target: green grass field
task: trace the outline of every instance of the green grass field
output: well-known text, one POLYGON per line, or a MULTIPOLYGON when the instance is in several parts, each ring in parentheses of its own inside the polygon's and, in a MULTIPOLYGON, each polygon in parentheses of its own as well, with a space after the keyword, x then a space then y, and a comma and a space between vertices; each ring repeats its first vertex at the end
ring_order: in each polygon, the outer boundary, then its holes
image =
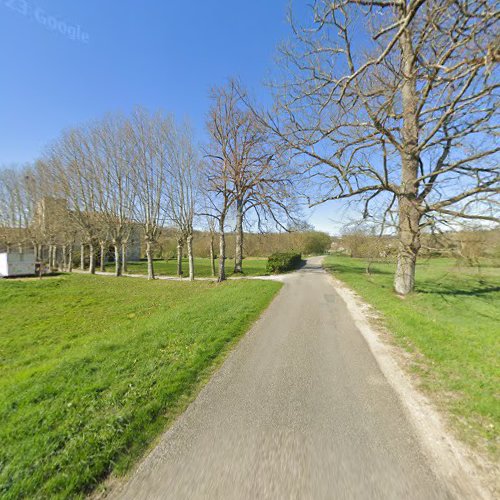
POLYGON ((413 368, 419 375, 423 388, 434 396, 440 407, 448 411, 455 426, 463 439, 480 449, 486 449, 494 459, 499 456, 498 427, 500 423, 500 267, 485 267, 479 268, 459 267, 453 259, 421 260, 417 269, 416 292, 403 299, 392 292, 394 265, 386 263, 373 263, 371 275, 365 273, 366 262, 361 259, 354 259, 343 256, 330 256, 325 259, 325 266, 377 309, 383 315, 383 322, 393 334, 397 342, 408 350, 415 352, 413 368))
MULTIPOLYGON (((246 258, 243 262, 244 275, 251 276, 260 276, 266 274, 267 259, 246 258)), ((154 265, 155 273, 160 276, 176 276, 177 268, 177 264, 175 258, 167 261, 163 260, 155 260, 154 265)), ((195 277, 211 277, 210 259, 206 258, 195 258, 195 277)), ((127 272, 131 274, 147 274, 147 261, 136 261, 134 262, 129 262, 127 272)), ((231 276, 234 268, 234 259, 226 259, 226 272, 227 276, 231 276)), ((188 264, 187 259, 183 259, 183 268, 184 276, 188 276, 188 264)), ((106 266, 106 271, 114 272, 114 264, 111 263, 106 266)), ((218 264, 216 260, 216 273, 218 264)))
POLYGON ((238 280, 217 285, 212 282, 168 282, 80 275, 63 275, 53 278, 20 280, 0 280, 0 498, 38 498, 83 497, 111 472, 122 474, 141 455, 154 439, 187 405, 230 348, 269 303, 281 285, 275 282, 238 280))

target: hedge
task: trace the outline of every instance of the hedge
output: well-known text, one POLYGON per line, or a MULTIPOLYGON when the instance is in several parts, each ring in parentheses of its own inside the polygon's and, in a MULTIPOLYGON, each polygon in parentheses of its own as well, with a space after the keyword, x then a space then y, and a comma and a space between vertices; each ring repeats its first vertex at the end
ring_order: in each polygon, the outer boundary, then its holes
POLYGON ((267 266, 267 272, 272 273, 280 273, 288 271, 295 269, 299 267, 302 261, 301 254, 294 252, 277 252, 269 256, 267 266))

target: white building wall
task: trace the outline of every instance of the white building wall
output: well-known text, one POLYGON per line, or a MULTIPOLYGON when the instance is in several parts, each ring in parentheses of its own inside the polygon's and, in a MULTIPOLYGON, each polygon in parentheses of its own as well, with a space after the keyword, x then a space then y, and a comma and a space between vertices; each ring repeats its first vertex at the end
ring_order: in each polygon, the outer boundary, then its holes
POLYGON ((6 253, 0 253, 0 277, 3 277, 8 276, 8 261, 7 257, 9 255, 6 253))
POLYGON ((6 277, 28 275, 35 275, 35 258, 33 252, 25 252, 21 253, 17 252, 4 253, 0 253, 0 277, 6 277))

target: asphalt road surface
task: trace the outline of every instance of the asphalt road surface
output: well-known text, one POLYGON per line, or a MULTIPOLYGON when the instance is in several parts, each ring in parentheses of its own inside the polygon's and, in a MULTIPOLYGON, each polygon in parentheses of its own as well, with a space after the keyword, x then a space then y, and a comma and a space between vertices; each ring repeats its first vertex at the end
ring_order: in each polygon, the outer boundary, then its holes
POLYGON ((364 339, 355 326, 342 300, 336 293, 317 259, 310 259, 303 269, 285 278, 285 286, 266 312, 235 350, 185 413, 161 439, 158 445, 123 487, 113 493, 117 498, 140 499, 376 499, 435 499, 452 498, 446 486, 436 478, 422 450, 398 398, 382 374, 364 339))

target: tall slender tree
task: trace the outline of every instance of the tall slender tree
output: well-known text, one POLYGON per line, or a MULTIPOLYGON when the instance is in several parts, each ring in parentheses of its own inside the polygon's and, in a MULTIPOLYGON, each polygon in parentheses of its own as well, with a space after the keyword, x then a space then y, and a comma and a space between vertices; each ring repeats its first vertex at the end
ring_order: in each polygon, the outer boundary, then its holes
POLYGON ((67 131, 52 146, 48 151, 44 160, 47 167, 47 180, 56 189, 54 197, 65 200, 72 222, 78 228, 82 243, 88 246, 89 252, 89 273, 94 274, 96 270, 97 251, 103 228, 98 214, 99 206, 99 178, 100 172, 96 164, 93 133, 89 127, 81 127, 67 131))
POLYGON ((206 203, 206 213, 217 221, 219 241, 219 251, 218 282, 224 281, 226 277, 225 263, 226 259, 226 227, 229 211, 235 201, 231 175, 232 147, 231 143, 232 133, 232 114, 233 108, 230 96, 223 90, 215 89, 211 95, 212 103, 207 120, 207 128, 209 139, 205 152, 206 161, 204 167, 206 203))
POLYGON ((96 137, 97 155, 96 163, 98 167, 98 189, 99 209, 98 213, 102 220, 102 225, 105 229, 106 238, 111 242, 114 251, 115 269, 115 276, 121 276, 123 268, 123 263, 126 256, 123 252, 123 246, 127 241, 130 234, 133 211, 136 194, 133 171, 133 154, 131 145, 129 141, 128 126, 126 118, 119 116, 110 116, 96 124, 94 133, 96 137))
MULTIPOLYGON (((181 125, 176 124, 170 129, 167 168, 165 172, 167 176, 165 183, 167 191, 168 206, 167 213, 168 220, 178 229, 178 241, 186 241, 189 270, 189 279, 194 281, 193 227, 199 190, 199 159, 194 145, 190 126, 186 123, 181 125)), ((178 261, 182 262, 182 248, 178 253, 178 261)))
POLYGON ((29 241, 27 230, 29 222, 30 204, 30 199, 26 196, 25 171, 13 167, 4 169, 0 171, 0 237, 7 253, 15 249, 22 250, 23 246, 29 241))
POLYGON ((166 220, 168 201, 167 196, 166 181, 168 174, 169 139, 173 125, 173 118, 159 113, 151 114, 143 109, 136 109, 130 121, 129 132, 129 139, 134 148, 131 156, 133 179, 136 190, 135 218, 142 226, 144 235, 148 265, 148 279, 155 279, 153 259, 153 252, 166 220))
POLYGON ((285 207, 288 196, 280 199, 275 197, 278 188, 282 195, 286 193, 282 188, 287 181, 280 165, 276 160, 279 156, 269 135, 269 131, 245 100, 246 94, 241 85, 234 80, 230 80, 226 85, 214 88, 211 93, 212 105, 209 118, 209 129, 212 150, 208 156, 219 163, 219 174, 224 173, 219 179, 226 187, 228 198, 228 205, 234 209, 235 217, 235 260, 234 273, 243 273, 244 226, 246 216, 250 210, 255 209, 257 214, 265 213, 270 214, 274 213, 271 209, 282 203, 285 207))

